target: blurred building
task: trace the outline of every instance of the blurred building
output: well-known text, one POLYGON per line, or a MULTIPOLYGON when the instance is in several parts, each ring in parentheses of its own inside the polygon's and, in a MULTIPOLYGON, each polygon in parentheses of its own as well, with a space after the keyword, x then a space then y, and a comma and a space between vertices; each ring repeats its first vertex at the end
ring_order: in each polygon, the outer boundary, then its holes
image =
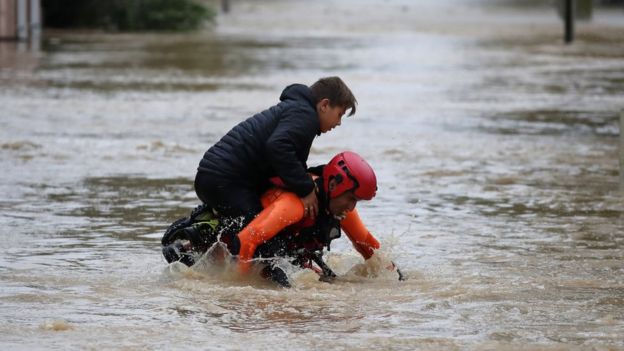
POLYGON ((40 0, 0 0, 0 39, 17 40, 26 40, 26 39, 39 36, 41 31, 41 7, 40 0))

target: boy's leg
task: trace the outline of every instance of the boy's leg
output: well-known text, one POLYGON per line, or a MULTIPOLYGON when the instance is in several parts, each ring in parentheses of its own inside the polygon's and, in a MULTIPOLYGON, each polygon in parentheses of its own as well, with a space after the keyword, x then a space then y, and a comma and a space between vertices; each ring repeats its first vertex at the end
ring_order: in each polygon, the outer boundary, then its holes
POLYGON ((239 246, 236 235, 263 209, 260 199, 260 194, 255 190, 240 185, 232 184, 228 184, 220 179, 204 173, 198 173, 195 182, 195 190, 200 200, 212 207, 218 212, 221 218, 219 226, 216 229, 221 236, 221 240, 228 245, 228 247, 233 254, 238 254, 239 246))

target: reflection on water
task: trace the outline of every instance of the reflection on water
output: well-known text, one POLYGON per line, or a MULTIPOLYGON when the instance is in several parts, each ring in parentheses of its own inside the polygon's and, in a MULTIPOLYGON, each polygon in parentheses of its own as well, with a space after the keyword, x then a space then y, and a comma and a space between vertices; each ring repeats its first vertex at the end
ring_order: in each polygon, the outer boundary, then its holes
MULTIPOLYGON (((350 64, 341 59, 337 52, 341 50, 362 46, 361 40, 345 39, 339 43, 327 42, 322 38, 283 38, 217 35, 213 33, 144 35, 137 34, 99 35, 97 41, 93 41, 93 34, 73 35, 51 32, 46 39, 42 49, 46 54, 36 67, 38 71, 35 77, 26 74, 25 70, 13 71, 13 68, 24 68, 16 62, 22 58, 8 54, 1 64, 9 69, 3 72, 13 85, 17 80, 39 86, 43 85, 53 89, 77 89, 81 91, 116 92, 120 90, 165 91, 173 92, 186 91, 208 91, 226 88, 240 90, 250 90, 262 88, 262 83, 249 83, 227 78, 257 75, 269 71, 306 69, 312 63, 321 71, 332 71, 348 69, 350 64), (310 48, 316 51, 313 55, 309 55, 310 48)), ((28 53, 22 53, 22 57, 29 57, 28 53)), ((5 51, 15 50, 9 47, 5 51)))
POLYGON ((215 29, 191 35, 121 34, 47 32, 39 50, 12 43, 0 42, 0 228, 1 348, 28 349, 155 349, 240 349, 252 346, 256 349, 539 349, 620 349, 624 332, 624 203, 617 189, 618 118, 624 90, 624 27, 616 13, 597 10, 593 22, 580 24, 574 46, 561 45, 561 26, 552 9, 489 7, 482 1, 423 2, 362 0, 329 4, 322 2, 240 1, 215 29), (400 283, 371 260, 365 266, 344 237, 334 242, 327 261, 341 276, 335 284, 320 283, 314 273, 302 271, 281 261, 296 286, 286 291, 260 279, 239 277, 230 261, 206 257, 193 269, 166 264, 159 251, 160 236, 171 221, 186 215, 198 203, 191 184, 201 154, 236 122, 274 103, 285 85, 295 82, 309 83, 332 73, 346 79, 360 101, 357 116, 315 142, 308 164, 316 166, 344 148, 358 151, 374 165, 381 185, 375 201, 358 205, 368 226, 383 244, 382 255, 397 262, 411 279, 400 283))
POLYGON ((551 135, 575 135, 582 136, 585 134, 601 135, 615 137, 619 137, 619 114, 614 111, 609 112, 583 111, 539 110, 537 111, 516 111, 497 114, 491 118, 496 120, 488 126, 482 126, 486 130, 490 127, 492 132, 498 134, 528 134, 551 135))

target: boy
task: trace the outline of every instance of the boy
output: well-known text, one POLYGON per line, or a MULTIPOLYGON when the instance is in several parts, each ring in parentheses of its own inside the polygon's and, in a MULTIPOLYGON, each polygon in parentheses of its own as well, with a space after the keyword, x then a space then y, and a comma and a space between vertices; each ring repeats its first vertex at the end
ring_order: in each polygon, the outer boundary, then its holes
POLYGON ((260 195, 270 187, 269 178, 277 176, 283 180, 286 189, 296 194, 302 201, 306 216, 313 218, 318 214, 318 202, 315 190, 315 184, 306 172, 306 163, 314 137, 326 132, 341 124, 341 117, 350 109, 349 116, 355 114, 357 101, 348 87, 339 77, 329 77, 320 79, 310 87, 296 83, 285 88, 280 97, 281 102, 274 106, 247 119, 233 128, 219 141, 206 151, 199 165, 195 181, 195 191, 202 202, 211 207, 223 218, 229 218, 231 221, 223 221, 228 229, 221 234, 230 236, 236 234, 262 210, 260 195))

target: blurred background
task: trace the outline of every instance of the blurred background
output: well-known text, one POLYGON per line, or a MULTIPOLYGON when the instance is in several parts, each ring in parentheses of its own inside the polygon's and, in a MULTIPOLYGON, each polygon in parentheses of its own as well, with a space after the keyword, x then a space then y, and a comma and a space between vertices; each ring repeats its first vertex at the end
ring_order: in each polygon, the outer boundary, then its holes
POLYGON ((313 349, 360 350, 374 348, 393 350, 614 350, 624 348, 624 205, 619 177, 619 121, 624 105, 624 1, 575 0, 573 32, 566 34, 566 1, 500 0, 350 0, 110 1, 0 0, 0 269, 0 348, 17 350, 116 349, 313 349), (185 271, 167 265, 160 252, 160 239, 166 227, 198 204, 192 185, 196 168, 205 150, 238 122, 278 102, 282 88, 292 83, 313 84, 319 77, 340 75, 359 99, 358 113, 314 142, 308 165, 323 164, 341 150, 356 150, 373 165, 380 183, 376 199, 357 205, 366 224, 382 244, 381 254, 394 260, 411 277, 406 283, 364 264, 345 238, 334 241, 328 259, 341 278, 334 284, 319 282, 314 275, 293 268, 289 273, 295 287, 286 291, 261 281, 242 280, 208 265, 185 271))

